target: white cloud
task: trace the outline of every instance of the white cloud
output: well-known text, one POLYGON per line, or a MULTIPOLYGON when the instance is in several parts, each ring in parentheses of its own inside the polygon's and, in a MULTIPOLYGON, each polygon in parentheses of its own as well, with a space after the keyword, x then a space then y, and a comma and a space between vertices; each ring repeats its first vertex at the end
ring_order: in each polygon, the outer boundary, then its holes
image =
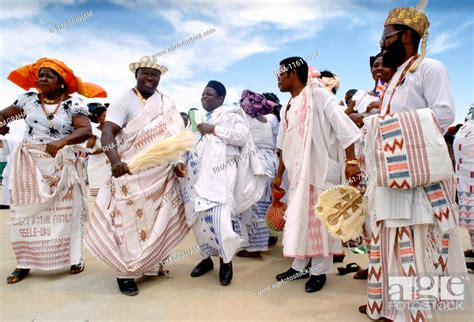
MULTIPOLYGON (((438 33, 431 39, 428 38, 428 42, 427 45, 429 54, 437 54, 445 52, 457 47, 463 44, 465 40, 460 39, 459 35, 463 29, 468 28, 474 24, 474 20, 464 22, 461 26, 454 30, 450 31, 446 31, 438 33)), ((472 32, 471 34, 471 42, 472 40, 472 32)))
MULTIPOLYGON (((9 81, 5 78, 12 69, 35 61, 41 57, 59 58, 68 64, 82 80, 99 84, 105 88, 109 94, 107 99, 90 99, 96 101, 112 101, 125 90, 134 86, 135 82, 134 76, 128 68, 129 63, 136 61, 142 56, 153 51, 151 44, 137 34, 130 34, 103 32, 100 35, 93 30, 89 30, 84 28, 66 29, 53 34, 43 27, 29 23, 23 23, 12 27, 8 26, 0 28, 0 32, 3 36, 2 41, 8 44, 9 54, 2 57, 2 67, 1 74, 5 76, 0 79, 0 101, 3 107, 10 105, 23 90, 9 81), (25 38, 18 35, 28 35, 29 46, 36 50, 25 50, 25 38), (73 36, 74 42, 69 41, 73 36), (120 42, 115 41, 120 38, 120 42)), ((205 64, 199 60, 199 56, 195 48, 179 48, 175 53, 164 56, 163 63, 170 68, 170 72, 162 77, 159 88, 174 100, 180 110, 186 111, 191 107, 200 107, 200 98, 207 81, 196 81, 191 78, 198 70, 211 65, 209 58, 204 58, 205 64)), ((235 89, 229 88, 228 101, 236 101, 241 93, 235 89)))
MULTIPOLYGON (((261 1, 250 3, 231 0, 224 3, 215 1, 162 1, 158 4, 151 0, 115 0, 111 2, 131 9, 157 13, 159 18, 156 23, 168 22, 173 29, 171 46, 214 27, 216 32, 158 58, 160 62, 170 68, 170 72, 161 79, 160 88, 173 98, 181 110, 186 110, 190 107, 200 107, 200 96, 207 80, 197 79, 198 75, 223 72, 239 61, 254 55, 278 50, 293 41, 311 38, 322 29, 329 19, 346 14, 350 7, 351 2, 347 0, 335 4, 330 0, 316 1, 279 0, 271 4, 261 1), (275 28, 279 36, 275 39, 275 28)), ((94 82, 106 88, 109 94, 108 101, 112 100, 126 89, 134 86, 135 82, 134 76, 128 69, 128 64, 146 54, 153 54, 165 49, 152 43, 135 29, 123 33, 104 30, 96 30, 93 22, 94 16, 75 25, 52 34, 42 20, 37 24, 33 24, 31 16, 41 14, 41 19, 47 20, 52 18, 44 8, 52 4, 68 5, 75 2, 71 0, 57 1, 40 1, 30 7, 17 6, 17 14, 30 18, 14 24, 5 24, 0 28, 2 47, 8 49, 8 55, 2 55, 1 74, 6 76, 11 69, 34 61, 41 57, 53 57, 63 60, 85 81, 94 82)), ((0 82, 0 102, 5 106, 11 103, 22 90, 4 78, 0 82)), ((227 102, 231 103, 239 100, 242 87, 228 88, 227 102)))
MULTIPOLYGON (((330 19, 348 14, 352 6, 352 2, 348 0, 335 2, 327 0, 318 1, 281 0, 270 3, 262 1, 248 2, 232 0, 223 2, 201 1, 191 9, 200 13, 189 18, 186 2, 181 6, 181 0, 176 6, 168 8, 166 0, 163 7, 155 5, 149 0, 135 0, 131 2, 122 0, 116 0, 113 2, 131 8, 148 8, 155 12, 171 25, 175 33, 175 37, 180 41, 211 28, 216 28, 217 32, 199 40, 191 46, 177 50, 172 56, 178 55, 185 51, 193 52, 193 56, 199 58, 196 70, 219 71, 224 71, 238 61, 257 54, 275 51, 283 48, 288 44, 292 42, 311 38, 321 31, 330 19)), ((167 55, 163 57, 163 61, 174 60, 167 55)))
POLYGON ((459 40, 454 37, 456 33, 454 32, 441 32, 436 35, 431 41, 428 41, 428 52, 431 54, 438 54, 449 50, 455 48, 461 44, 459 40))
MULTIPOLYGON (((73 30, 66 29, 52 35, 46 28, 28 23, 24 23, 13 27, 2 27, 0 32, 4 37, 3 41, 8 44, 9 52, 8 56, 2 57, 2 74, 6 76, 10 70, 5 70, 6 66, 11 69, 33 62, 42 57, 59 58, 68 64, 83 81, 93 82, 105 87, 112 98, 134 85, 134 75, 128 70, 128 64, 138 59, 143 55, 143 49, 151 50, 150 46, 145 40, 133 35, 116 33, 112 34, 105 32, 99 35, 92 30, 77 28, 73 30), (35 48, 35 50, 25 50, 25 43, 28 43, 28 48, 35 48), (20 35, 27 35, 27 37, 20 37, 20 35), (120 38, 120 42, 115 41, 120 38)), ((0 100, 4 106, 12 101, 23 90, 2 77, 0 81, 3 90, 0 94, 0 100)))
POLYGON ((9 0, 5 1, 0 1, 0 8, 2 9, 0 13, 0 21, 10 19, 23 19, 35 16, 40 14, 43 9, 49 6, 58 5, 70 5, 83 3, 87 0, 25 0, 21 1, 13 0, 9 0))

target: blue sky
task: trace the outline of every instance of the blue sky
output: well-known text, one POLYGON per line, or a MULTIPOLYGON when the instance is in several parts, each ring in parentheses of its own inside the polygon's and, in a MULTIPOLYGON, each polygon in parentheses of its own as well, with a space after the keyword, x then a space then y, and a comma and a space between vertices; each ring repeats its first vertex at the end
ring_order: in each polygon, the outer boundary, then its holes
MULTIPOLYGON (((384 21, 390 9, 401 6, 416 6, 417 0, 329 0, 311 1, 297 0, 256 1, 126 0, 96 1, 72 0, 38 1, 0 0, 0 102, 7 107, 23 90, 5 79, 12 69, 44 57, 53 57, 64 61, 84 80, 102 85, 109 93, 108 101, 113 101, 126 89, 134 86, 134 76, 128 69, 128 64, 138 60, 141 56, 154 54, 198 34, 215 27, 216 32, 158 58, 170 70, 161 80, 159 89, 171 96, 181 111, 186 111, 191 107, 200 107, 201 92, 208 80, 215 79, 224 83, 228 90, 227 103, 237 102, 243 89, 275 92, 284 103, 289 99, 288 93, 279 93, 273 72, 282 58, 295 55, 304 57, 318 51, 320 55, 309 63, 319 70, 328 69, 339 75, 342 82, 337 96, 341 99, 349 88, 371 89, 373 84, 368 65, 368 56, 377 54, 384 21), (84 20, 58 31, 56 26, 90 11, 93 15, 84 20)), ((428 56, 446 63, 450 74, 456 106, 456 120, 462 120, 473 102, 473 54, 474 0, 441 1, 431 0, 425 11, 430 21, 428 48, 428 56)))

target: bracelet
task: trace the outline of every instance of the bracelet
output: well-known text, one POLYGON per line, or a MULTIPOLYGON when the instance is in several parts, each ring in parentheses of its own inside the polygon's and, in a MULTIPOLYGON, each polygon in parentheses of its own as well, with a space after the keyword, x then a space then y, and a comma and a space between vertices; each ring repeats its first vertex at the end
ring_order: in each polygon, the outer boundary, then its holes
POLYGON ((358 160, 354 159, 350 160, 346 160, 346 164, 353 165, 357 165, 359 164, 358 160))

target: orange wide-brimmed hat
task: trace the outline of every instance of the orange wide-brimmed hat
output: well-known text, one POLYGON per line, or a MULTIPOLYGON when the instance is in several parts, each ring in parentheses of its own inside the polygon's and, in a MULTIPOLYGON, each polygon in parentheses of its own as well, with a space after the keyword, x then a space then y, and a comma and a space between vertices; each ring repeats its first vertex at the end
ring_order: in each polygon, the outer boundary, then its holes
POLYGON ((91 83, 83 82, 79 77, 75 76, 73 71, 63 62, 59 60, 50 58, 41 58, 34 63, 23 66, 12 71, 6 78, 25 90, 36 88, 39 92, 39 89, 36 83, 38 77, 38 73, 41 68, 51 68, 63 78, 66 85, 67 86, 66 91, 67 94, 77 93, 86 97, 92 98, 95 97, 107 97, 107 93, 101 86, 91 83))

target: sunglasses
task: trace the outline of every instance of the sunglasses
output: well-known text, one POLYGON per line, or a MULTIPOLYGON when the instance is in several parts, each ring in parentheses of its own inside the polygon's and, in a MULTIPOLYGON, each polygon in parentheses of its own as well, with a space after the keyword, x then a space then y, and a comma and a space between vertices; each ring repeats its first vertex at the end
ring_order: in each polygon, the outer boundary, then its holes
POLYGON ((392 36, 399 33, 405 31, 403 30, 399 30, 397 31, 396 31, 386 35, 383 34, 381 37, 381 42, 384 43, 392 36))

